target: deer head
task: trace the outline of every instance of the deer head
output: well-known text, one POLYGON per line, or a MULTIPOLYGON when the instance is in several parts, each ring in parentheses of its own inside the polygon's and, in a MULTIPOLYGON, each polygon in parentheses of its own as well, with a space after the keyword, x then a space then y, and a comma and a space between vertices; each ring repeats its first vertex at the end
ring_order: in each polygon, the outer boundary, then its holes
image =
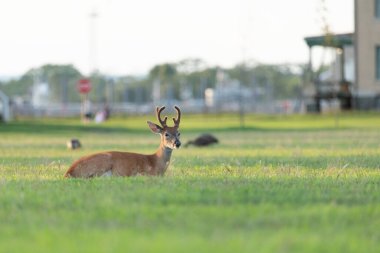
POLYGON ((147 121, 148 125, 152 131, 153 133, 157 133, 161 135, 161 145, 162 145, 167 148, 172 149, 176 149, 180 147, 181 145, 180 138, 179 140, 180 134, 178 130, 179 130, 179 126, 181 117, 181 113, 180 109, 176 106, 174 106, 174 107, 177 112, 177 118, 173 118, 174 126, 171 127, 167 126, 167 116, 165 116, 163 120, 161 117, 161 114, 165 107, 160 107, 162 108, 157 107, 156 110, 156 115, 158 120, 161 125, 161 126, 158 125, 149 121, 147 121))

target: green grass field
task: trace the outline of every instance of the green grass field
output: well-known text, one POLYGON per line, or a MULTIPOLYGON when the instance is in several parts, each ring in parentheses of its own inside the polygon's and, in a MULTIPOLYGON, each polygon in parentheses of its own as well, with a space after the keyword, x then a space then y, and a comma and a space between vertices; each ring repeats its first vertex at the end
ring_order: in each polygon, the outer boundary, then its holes
POLYGON ((236 115, 182 115, 181 135, 183 143, 203 132, 212 133, 219 138, 221 144, 207 148, 184 148, 174 151, 169 169, 164 177, 98 178, 90 180, 64 179, 63 174, 74 160, 84 155, 103 150, 122 150, 153 154, 160 140, 148 128, 145 120, 153 120, 154 116, 117 118, 100 125, 91 124, 85 125, 74 119, 19 120, 9 124, 0 124, 0 252, 263 252, 379 252, 380 241, 380 115, 375 113, 361 114, 341 114, 337 123, 333 115, 279 116, 250 115, 246 117, 245 128, 241 129, 236 115), (65 142, 74 137, 79 138, 85 147, 78 151, 66 150, 65 142))

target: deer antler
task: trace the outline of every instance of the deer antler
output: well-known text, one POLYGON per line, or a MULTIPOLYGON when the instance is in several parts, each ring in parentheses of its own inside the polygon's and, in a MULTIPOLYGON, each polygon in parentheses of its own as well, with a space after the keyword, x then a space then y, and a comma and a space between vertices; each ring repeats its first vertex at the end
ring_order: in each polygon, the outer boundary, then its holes
POLYGON ((166 115, 163 121, 161 118, 161 113, 165 108, 165 106, 164 106, 160 108, 158 107, 156 107, 157 118, 161 125, 161 126, 165 128, 166 126, 167 128, 166 120, 167 122, 167 118, 166 115))
POLYGON ((173 116, 173 122, 174 120, 175 127, 179 127, 181 117, 181 113, 180 109, 176 106, 173 107, 176 109, 177 113, 177 118, 176 120, 173 116))

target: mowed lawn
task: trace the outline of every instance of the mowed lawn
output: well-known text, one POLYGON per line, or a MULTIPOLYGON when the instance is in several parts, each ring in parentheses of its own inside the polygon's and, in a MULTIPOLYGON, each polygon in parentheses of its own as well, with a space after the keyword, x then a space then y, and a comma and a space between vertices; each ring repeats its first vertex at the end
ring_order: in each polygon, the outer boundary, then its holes
POLYGON ((164 177, 141 176, 130 178, 64 179, 63 174, 74 160, 84 155, 105 150, 122 150, 153 154, 159 143, 159 137, 151 133, 145 120, 154 120, 154 115, 113 119, 101 125, 91 124, 83 125, 76 119, 19 120, 9 124, 0 124, 0 252, 263 252, 379 252, 380 246, 380 114, 374 113, 362 114, 340 114, 338 120, 334 115, 278 116, 250 115, 245 118, 245 128, 240 128, 238 115, 182 115, 181 138, 184 143, 202 133, 211 133, 220 139, 220 144, 205 148, 189 147, 174 151, 169 169, 164 177), (84 148, 78 151, 66 150, 66 141, 73 137, 81 139, 84 148))

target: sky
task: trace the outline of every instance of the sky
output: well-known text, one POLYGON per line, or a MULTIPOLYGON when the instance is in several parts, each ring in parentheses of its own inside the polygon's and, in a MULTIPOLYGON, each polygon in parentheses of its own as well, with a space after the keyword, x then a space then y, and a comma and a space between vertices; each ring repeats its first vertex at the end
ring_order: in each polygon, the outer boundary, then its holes
POLYGON ((210 66, 231 67, 242 61, 252 61, 269 64, 296 63, 306 63, 308 59, 308 49, 303 39, 306 36, 318 35, 322 33, 322 17, 326 17, 332 33, 354 32, 354 0, 325 0, 327 10, 323 12, 320 0, 152 0, 0 0, 0 76, 15 76, 23 74, 31 68, 49 63, 56 64, 73 64, 85 75, 96 69, 105 74, 114 75, 145 75, 154 65, 169 62, 176 62, 188 58, 201 58, 210 66), (91 18, 91 13, 97 13, 97 18, 91 18))

